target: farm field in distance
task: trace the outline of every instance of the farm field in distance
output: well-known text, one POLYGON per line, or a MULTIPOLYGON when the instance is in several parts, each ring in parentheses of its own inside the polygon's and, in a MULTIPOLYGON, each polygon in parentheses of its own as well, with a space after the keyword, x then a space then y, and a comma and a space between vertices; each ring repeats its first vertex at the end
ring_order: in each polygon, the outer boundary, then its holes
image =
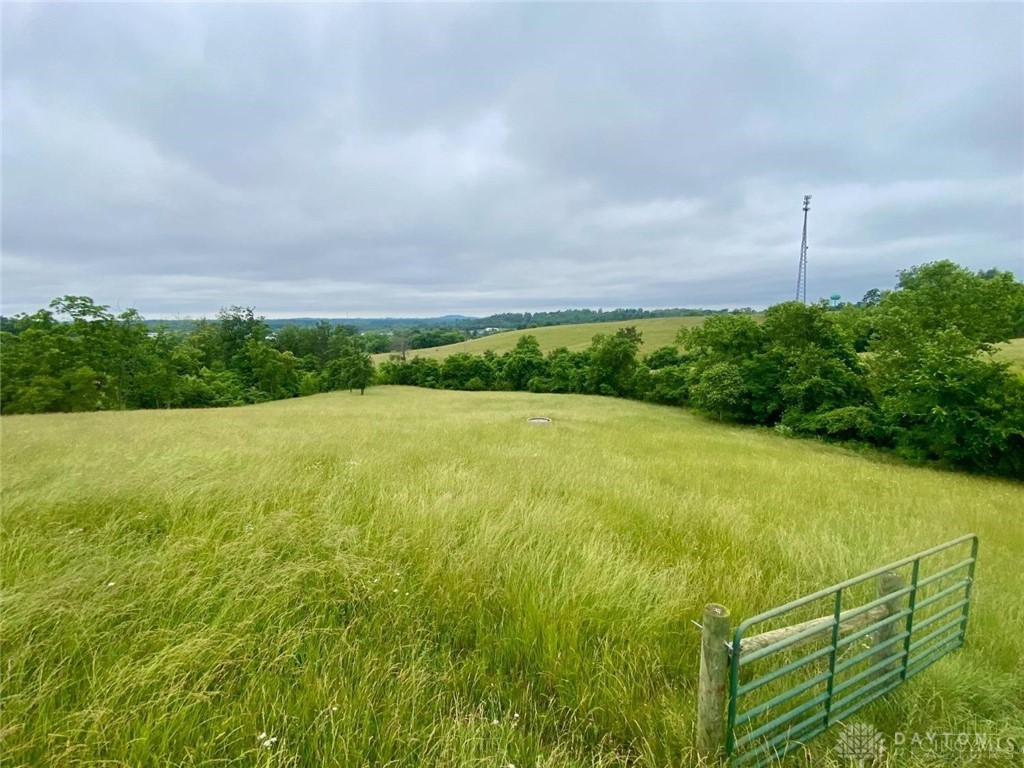
MULTIPOLYGON (((969 532, 979 533, 981 545, 966 645, 856 716, 882 732, 978 733, 1024 743, 1024 523, 1024 485, 915 467, 821 443, 707 421, 687 411, 612 398, 377 387, 362 396, 341 392, 231 409, 116 412, 2 417, 2 438, 3 706, 0 749, 5 765, 448 766, 669 766, 692 762, 701 608, 712 600, 728 606, 737 620, 969 532), (537 414, 554 420, 545 426, 526 423, 537 414)), ((841 766, 831 730, 786 765, 841 766)), ((956 765, 921 756, 881 759, 876 766, 956 765)), ((522 333, 566 332, 565 326, 522 333)))
MULTIPOLYGON (((701 316, 688 317, 678 317, 549 326, 502 332, 450 345, 412 350, 406 352, 408 358, 418 357, 442 359, 452 354, 463 353, 481 354, 488 350, 500 354, 510 351, 521 337, 531 335, 537 338, 543 353, 565 346, 572 351, 585 350, 590 344, 594 335, 599 333, 614 334, 619 328, 636 327, 643 335, 642 354, 647 354, 661 346, 674 343, 675 336, 682 327, 698 327, 705 318, 701 316)), ((392 353, 382 353, 373 356, 376 363, 389 359, 392 353)))

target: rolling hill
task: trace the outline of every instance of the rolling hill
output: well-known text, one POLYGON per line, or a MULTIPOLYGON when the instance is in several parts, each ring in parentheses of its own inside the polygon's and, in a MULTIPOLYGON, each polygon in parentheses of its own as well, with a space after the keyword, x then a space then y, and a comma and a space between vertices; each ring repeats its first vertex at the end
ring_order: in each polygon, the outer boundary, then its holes
MULTIPOLYGON (((541 327, 498 333, 450 345, 407 351, 407 357, 418 357, 442 359, 452 354, 467 352, 479 355, 488 349, 500 354, 511 350, 523 335, 535 335, 544 353, 563 346, 575 351, 584 349, 589 346, 594 335, 601 333, 610 334, 623 327, 636 327, 643 335, 643 350, 646 354, 664 344, 671 344, 681 328, 698 326, 704 321, 705 317, 675 317, 541 327)), ((375 363, 389 359, 390 353, 374 355, 375 363)))

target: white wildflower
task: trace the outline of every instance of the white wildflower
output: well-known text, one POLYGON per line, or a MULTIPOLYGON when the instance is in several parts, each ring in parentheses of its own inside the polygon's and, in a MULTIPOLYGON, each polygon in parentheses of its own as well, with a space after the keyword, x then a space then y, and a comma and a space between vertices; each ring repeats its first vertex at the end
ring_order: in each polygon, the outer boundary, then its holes
POLYGON ((107 583, 107 587, 111 587, 115 586, 115 582, 113 581, 111 581, 107 583))
POLYGON ((278 741, 278 737, 268 737, 266 732, 262 732, 258 738, 264 748, 270 748, 278 741))

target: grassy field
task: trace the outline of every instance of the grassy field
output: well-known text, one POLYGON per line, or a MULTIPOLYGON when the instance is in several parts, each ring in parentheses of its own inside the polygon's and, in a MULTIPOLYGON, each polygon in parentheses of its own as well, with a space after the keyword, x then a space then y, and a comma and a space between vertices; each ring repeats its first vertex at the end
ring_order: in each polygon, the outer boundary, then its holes
MULTIPOLYGON (((594 335, 599 333, 612 334, 620 328, 635 326, 643 335, 643 353, 648 353, 661 346, 672 343, 680 328, 701 325, 704 317, 676 317, 610 322, 552 326, 499 333, 451 345, 414 350, 407 353, 408 357, 418 357, 442 359, 452 354, 463 352, 480 354, 489 349, 499 354, 510 351, 523 335, 535 335, 544 353, 563 346, 575 351, 583 350, 589 346, 594 335)), ((373 356, 376 363, 390 358, 390 352, 373 356)))
POLYGON ((998 359, 1007 360, 1011 362, 1014 369, 1020 372, 1024 373, 1024 338, 1014 339, 1004 344, 997 345, 997 351, 996 356, 998 359))
MULTIPOLYGON (((2 418, 2 752, 4 766, 665 766, 691 763, 701 609, 709 600, 727 604, 738 619, 970 531, 981 535, 981 554, 967 645, 856 716, 884 732, 970 732, 1024 743, 1024 485, 909 467, 825 445, 706 422, 682 410, 590 397, 373 388, 365 396, 337 393, 237 409, 6 417, 2 418), (554 419, 546 426, 527 424, 533 414, 554 419)), ((960 754, 923 751, 874 763, 895 766, 967 765, 960 754)), ((835 734, 825 734, 791 764, 849 766, 832 750, 835 734)), ((1005 756, 973 765, 1020 765, 1005 756)))

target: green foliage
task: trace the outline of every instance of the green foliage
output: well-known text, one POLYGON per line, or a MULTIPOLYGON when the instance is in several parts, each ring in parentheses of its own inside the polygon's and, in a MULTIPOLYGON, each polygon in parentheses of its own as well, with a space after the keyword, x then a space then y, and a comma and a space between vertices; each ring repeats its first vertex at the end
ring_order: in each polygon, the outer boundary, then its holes
POLYGON ((244 349, 244 370, 250 371, 253 394, 251 398, 254 402, 280 399, 296 395, 298 391, 298 378, 296 373, 298 362, 290 351, 280 352, 268 344, 266 340, 250 337, 246 342, 244 349))
POLYGON ((1010 273, 993 271, 982 277, 946 260, 924 265, 900 272, 897 290, 887 293, 879 303, 879 335, 885 339, 872 348, 912 343, 913 337, 956 327, 968 340, 984 343, 1007 341, 1024 328, 1024 286, 1010 273))
POLYGON ((219 311, 216 327, 216 337, 221 359, 225 367, 247 372, 250 360, 245 346, 249 340, 265 341, 270 331, 262 317, 257 317, 252 307, 233 306, 219 311))
POLYGON ((66 296, 52 301, 49 309, 5 319, 1 333, 0 377, 0 409, 4 414, 184 407, 215 407, 267 401, 320 392, 321 377, 328 380, 328 388, 365 388, 373 378, 373 362, 351 329, 322 322, 306 327, 285 326, 275 335, 269 334, 265 321, 250 308, 234 306, 220 311, 217 321, 195 320, 187 333, 147 324, 134 308, 115 316, 87 296, 66 296), (337 360, 344 373, 339 380, 337 360))
POLYGON ((678 366, 682 359, 678 347, 671 345, 665 345, 656 349, 651 353, 643 358, 644 366, 653 371, 672 366, 678 366))
POLYGON ((534 336, 527 335, 520 338, 513 349, 501 358, 499 381, 499 386, 504 389, 525 391, 529 389, 530 382, 534 379, 542 379, 547 373, 545 361, 538 342, 534 336))
POLYGON ((364 349, 368 352, 372 354, 388 352, 391 347, 391 335, 383 332, 375 331, 370 331, 362 334, 361 339, 364 349))
POLYGON ((577 393, 586 391, 586 384, 591 358, 590 352, 573 352, 563 346, 548 353, 546 360, 547 377, 543 378, 535 377, 533 391, 559 393, 577 393))
POLYGON ((871 360, 872 378, 886 436, 899 451, 915 458, 941 461, 958 468, 1024 478, 1024 380, 1010 372, 1008 364, 993 361, 956 327, 916 337, 897 351, 884 347, 871 360))
POLYGON ((739 366, 729 362, 717 362, 702 370, 690 388, 690 402, 699 410, 715 416, 720 420, 746 421, 750 420, 750 390, 739 366))
POLYGON ((434 328, 418 329, 410 333, 408 337, 408 349, 417 349, 450 345, 466 340, 470 337, 465 331, 453 328, 435 327, 434 328))
POLYGON ((446 389, 467 390, 485 390, 491 388, 496 378, 496 371, 492 362, 482 357, 465 353, 461 353, 446 357, 441 365, 441 374, 439 386, 446 389))
POLYGON ((680 339, 690 355, 690 397, 694 407, 718 418, 770 426, 784 421, 792 430, 813 432, 814 415, 840 408, 863 405, 869 396, 862 379, 863 371, 853 347, 830 318, 831 313, 822 307, 789 302, 767 309, 763 325, 745 316, 721 316, 710 318, 703 327, 685 332, 680 339))
POLYGON ((764 340, 764 333, 760 324, 749 315, 717 315, 708 318, 701 326, 694 328, 682 328, 677 337, 677 343, 684 347, 699 360, 706 361, 708 365, 720 362, 748 359, 761 350, 764 340))
POLYGON ((671 365, 658 368, 651 371, 648 390, 645 397, 651 402, 667 405, 682 406, 689 404, 690 399, 689 374, 688 365, 671 365))
POLYGON ((593 339, 589 354, 589 362, 587 380, 587 392, 611 396, 632 397, 642 393, 636 379, 638 364, 637 356, 642 342, 642 334, 633 327, 621 328, 613 335, 598 334, 593 339))
POLYGON ((322 391, 343 389, 359 389, 361 395, 374 378, 375 372, 374 365, 369 353, 363 349, 357 338, 338 334, 332 341, 332 350, 336 350, 337 356, 328 365, 322 375, 322 391))
POLYGON ((1024 308, 1024 286, 1007 273, 993 271, 977 276, 945 260, 901 272, 898 290, 885 295, 878 306, 878 337, 871 343, 868 381, 878 405, 883 439, 906 456, 943 462, 957 468, 1024 478, 1024 382, 1008 370, 1009 365, 991 360, 992 342, 1005 341, 1019 326, 1024 308))

